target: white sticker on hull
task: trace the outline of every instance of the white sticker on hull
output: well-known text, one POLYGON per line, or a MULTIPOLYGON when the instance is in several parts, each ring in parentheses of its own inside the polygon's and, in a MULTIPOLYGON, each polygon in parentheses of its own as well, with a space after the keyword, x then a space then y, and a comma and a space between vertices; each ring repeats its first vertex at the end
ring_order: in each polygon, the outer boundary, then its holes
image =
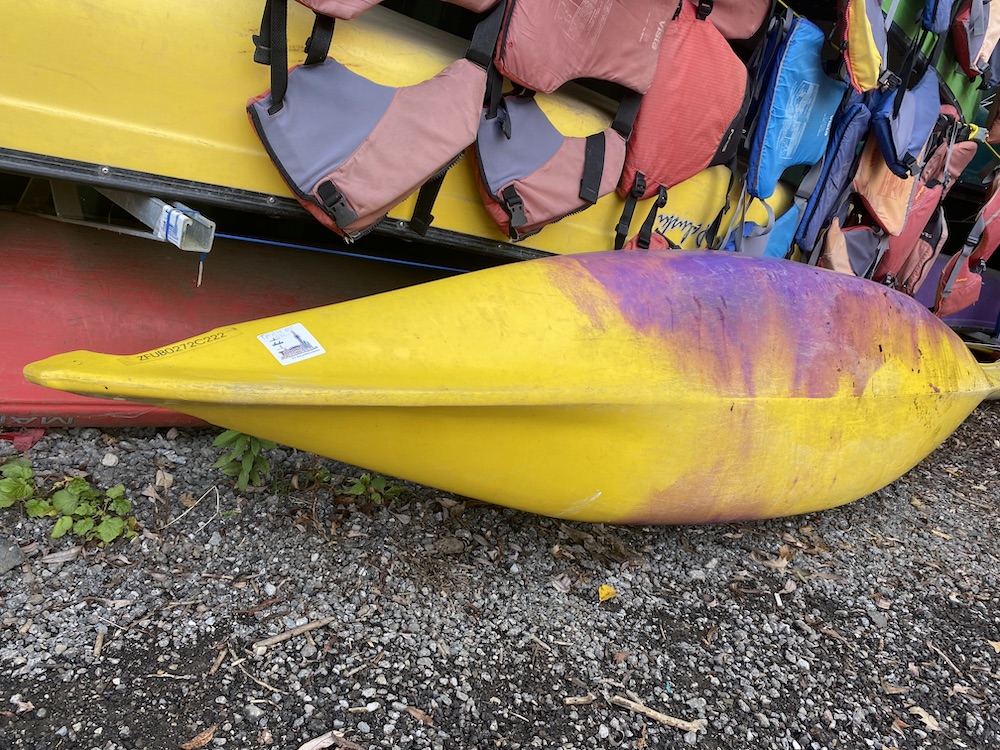
POLYGON ((259 339, 280 364, 287 365, 324 354, 325 350, 306 328, 301 324, 297 323, 290 326, 273 331, 258 335, 259 339))

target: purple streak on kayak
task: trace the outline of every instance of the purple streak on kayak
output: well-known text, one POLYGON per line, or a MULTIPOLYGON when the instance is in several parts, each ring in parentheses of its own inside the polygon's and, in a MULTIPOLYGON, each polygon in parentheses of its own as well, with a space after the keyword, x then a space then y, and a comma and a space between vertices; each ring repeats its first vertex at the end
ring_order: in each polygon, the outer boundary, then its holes
POLYGON ((913 300, 877 284, 779 260, 754 259, 722 253, 652 251, 584 254, 562 258, 553 267, 553 281, 585 311, 598 329, 604 327, 603 307, 610 301, 636 330, 657 337, 670 347, 677 368, 691 388, 738 397, 825 398, 835 396, 844 386, 859 396, 891 355, 899 365, 918 371, 927 364, 919 341, 932 348, 955 346, 950 333, 913 300), (605 295, 595 295, 588 278, 604 288, 605 295), (735 316, 732 309, 754 312, 735 316))

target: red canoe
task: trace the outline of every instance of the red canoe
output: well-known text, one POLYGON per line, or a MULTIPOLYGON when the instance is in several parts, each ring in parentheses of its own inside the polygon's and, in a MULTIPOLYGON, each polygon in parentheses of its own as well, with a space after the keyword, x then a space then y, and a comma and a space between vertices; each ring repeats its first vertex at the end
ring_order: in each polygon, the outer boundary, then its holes
POLYGON ((25 427, 106 426, 168 426, 200 423, 192 417, 138 404, 99 400, 60 392, 26 383, 21 373, 25 364, 58 353, 82 348, 124 354, 148 349, 223 325, 333 303, 449 275, 444 271, 242 241, 218 239, 206 260, 202 286, 197 288, 198 255, 153 240, 0 210, 0 348, 0 430, 25 427))

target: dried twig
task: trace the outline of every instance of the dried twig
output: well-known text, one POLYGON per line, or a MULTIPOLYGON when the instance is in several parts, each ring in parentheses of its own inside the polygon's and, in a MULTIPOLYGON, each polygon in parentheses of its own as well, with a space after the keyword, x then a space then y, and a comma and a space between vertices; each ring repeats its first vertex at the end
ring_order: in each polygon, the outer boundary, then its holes
POLYGON ((179 521, 191 511, 199 505, 202 500, 206 497, 214 490, 215 490, 218 501, 219 492, 217 487, 214 486, 208 490, 193 504, 185 510, 185 511, 162 527, 161 531, 169 527, 179 521))
POLYGON ((962 672, 952 661, 948 656, 931 642, 929 640, 925 643, 929 648, 943 658, 960 677, 964 677, 962 672))
POLYGON ((253 676, 240 664, 238 664, 240 671, 249 679, 256 684, 274 693, 285 695, 288 693, 279 689, 253 676))
POLYGON ((617 695, 609 698, 610 703, 634 711, 668 726, 688 732, 696 732, 703 729, 707 726, 707 720, 703 719, 692 721, 687 721, 664 714, 642 704, 617 695))
POLYGON ((571 705, 575 706, 582 705, 590 705, 597 697, 592 693, 587 693, 586 695, 578 696, 566 696, 563 700, 565 705, 571 705))
POLYGON ((326 626, 335 620, 335 617, 328 617, 317 621, 300 626, 277 635, 254 643, 252 647, 254 650, 268 647, 313 630, 326 626))

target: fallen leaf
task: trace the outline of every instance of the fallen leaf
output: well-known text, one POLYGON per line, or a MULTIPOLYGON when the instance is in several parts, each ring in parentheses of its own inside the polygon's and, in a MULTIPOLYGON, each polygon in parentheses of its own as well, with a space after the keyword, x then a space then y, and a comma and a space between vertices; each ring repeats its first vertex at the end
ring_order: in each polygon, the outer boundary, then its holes
POLYGON ((81 553, 83 549, 81 546, 75 546, 68 549, 46 555, 40 558, 40 562, 47 564, 61 563, 75 560, 81 553))
POLYGON ((298 750, 321 750, 328 747, 335 746, 344 750, 364 750, 362 746, 347 739, 342 735, 331 730, 325 734, 308 741, 299 747, 298 750))
POLYGON ((218 725, 214 724, 195 736, 190 740, 180 745, 183 750, 197 750, 209 744, 214 737, 218 725))
POLYGON ((883 678, 880 679, 882 690, 888 695, 903 694, 909 691, 909 687, 891 685, 883 678))
POLYGON ((23 701, 12 699, 11 702, 15 704, 16 712, 17 714, 33 711, 35 708, 34 704, 30 701, 23 701))
POLYGON ((422 724, 426 726, 433 726, 433 720, 431 716, 419 708, 409 706, 405 709, 410 715, 422 724))
POLYGON ((630 654, 630 652, 626 650, 622 651, 618 651, 613 654, 613 660, 615 664, 620 664, 626 660, 630 654))
POLYGON ((198 504, 198 499, 190 492, 183 492, 180 497, 179 500, 182 506, 186 508, 190 508, 198 504))
POLYGON ((567 593, 570 591, 572 583, 570 578, 567 574, 564 573, 553 576, 550 580, 551 585, 558 591, 562 593, 567 593))
POLYGON ((905 736, 904 729, 908 728, 912 726, 904 722, 898 718, 894 718, 891 728, 892 730, 902 736, 905 736))
POLYGON ((149 498, 153 500, 158 502, 162 500, 153 484, 148 484, 145 489, 142 490, 141 495, 149 498))
POLYGON ((172 486, 174 482, 174 476, 168 472, 161 469, 156 470, 155 483, 155 487, 161 487, 167 492, 172 486))
POLYGON ((940 726, 937 720, 922 708, 918 706, 912 706, 907 710, 916 716, 932 731, 942 731, 940 726))
POLYGON ((614 598, 617 594, 615 588, 608 584, 602 584, 599 589, 598 593, 600 602, 604 602, 614 598))
POLYGON ((988 644, 993 648, 995 653, 1000 653, 1000 641, 996 641, 988 640, 988 644))

